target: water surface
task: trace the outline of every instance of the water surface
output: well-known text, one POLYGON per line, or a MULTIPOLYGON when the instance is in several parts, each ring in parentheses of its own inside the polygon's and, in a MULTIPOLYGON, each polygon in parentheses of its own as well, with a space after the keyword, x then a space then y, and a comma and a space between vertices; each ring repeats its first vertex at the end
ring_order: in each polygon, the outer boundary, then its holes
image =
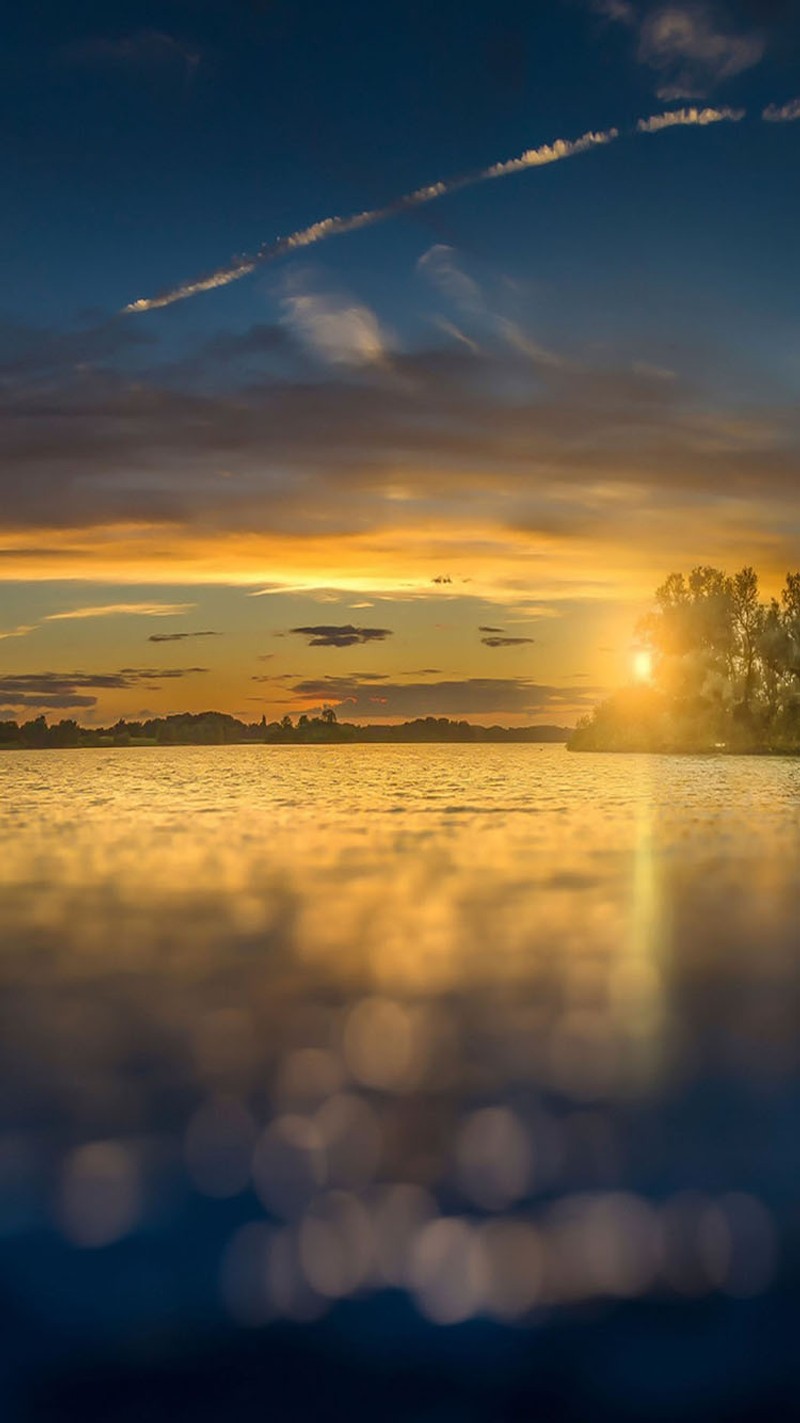
MULTIPOLYGON (((470 1339, 457 1373, 477 1411, 445 1415, 421 1395, 385 1417, 517 1417, 497 1382, 547 1346, 519 1396, 534 1401, 540 1383, 608 1417, 670 1415, 722 1417, 733 1395, 746 1402, 789 1389, 792 1351, 780 1343, 797 1282, 800 763, 790 760, 570 755, 560 747, 480 746, 150 748, 11 753, 0 758, 0 1013, 0 1258, 4 1262, 8 1396, 63 1417, 66 1393, 91 1417, 80 1369, 125 1375, 124 1397, 153 1366, 181 1370, 181 1398, 197 1379, 194 1349, 292 1348, 317 1357, 347 1328, 345 1394, 379 1344, 394 1371, 418 1349, 445 1371, 453 1340, 470 1339), (636 1330, 656 1349, 687 1323, 712 1333, 674 1368, 642 1367, 629 1346, 636 1330), (760 1369, 733 1343, 740 1329, 765 1328, 774 1357, 760 1369), (582 1384, 553 1359, 566 1336, 587 1363, 582 1384), (475 1360, 496 1412, 481 1412, 475 1360)), ((188 1416, 204 1417, 207 1382, 188 1416)))

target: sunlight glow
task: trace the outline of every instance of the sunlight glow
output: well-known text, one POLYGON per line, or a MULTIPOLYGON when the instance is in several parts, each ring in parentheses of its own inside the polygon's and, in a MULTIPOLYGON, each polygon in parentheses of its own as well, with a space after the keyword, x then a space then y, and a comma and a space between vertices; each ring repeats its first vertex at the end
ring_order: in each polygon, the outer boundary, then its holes
POLYGON ((653 673, 653 660, 652 653, 647 649, 639 649, 634 653, 633 662, 633 671, 635 680, 639 683, 648 683, 652 681, 653 673))

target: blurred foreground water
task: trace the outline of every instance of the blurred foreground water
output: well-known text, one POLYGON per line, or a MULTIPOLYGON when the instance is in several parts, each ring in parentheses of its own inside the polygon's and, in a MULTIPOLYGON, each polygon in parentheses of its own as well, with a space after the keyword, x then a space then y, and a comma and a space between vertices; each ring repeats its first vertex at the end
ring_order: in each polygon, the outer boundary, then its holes
POLYGON ((796 1342, 800 1279, 800 761, 571 755, 557 746, 120 749, 7 754, 0 759, 0 1403, 7 1419, 382 1419, 391 1420, 786 1418, 800 1397, 796 1342))

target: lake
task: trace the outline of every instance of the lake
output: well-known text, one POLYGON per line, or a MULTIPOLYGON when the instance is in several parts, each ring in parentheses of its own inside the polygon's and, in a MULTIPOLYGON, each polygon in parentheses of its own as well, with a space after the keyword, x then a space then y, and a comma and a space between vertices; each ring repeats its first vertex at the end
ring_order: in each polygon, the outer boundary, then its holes
POLYGON ((0 757, 0 1254, 3 1337, 0 1385, 10 1417, 507 1419, 529 1417, 752 1417, 767 1401, 784 1408, 798 1382, 793 1327, 800 1281, 800 761, 786 759, 572 755, 560 746, 429 746, 151 748, 8 753, 0 757))

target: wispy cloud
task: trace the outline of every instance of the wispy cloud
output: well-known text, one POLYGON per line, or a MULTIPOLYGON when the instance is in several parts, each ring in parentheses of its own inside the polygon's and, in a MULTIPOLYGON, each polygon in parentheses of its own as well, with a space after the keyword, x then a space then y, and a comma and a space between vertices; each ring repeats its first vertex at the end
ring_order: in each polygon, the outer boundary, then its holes
POLYGON ((593 8, 599 14, 611 20, 633 25, 638 20, 634 5, 628 0, 593 0, 593 8))
POLYGON ((587 132, 576 140, 557 139, 554 143, 527 150, 518 156, 466 175, 424 186, 404 195, 381 207, 343 217, 337 216, 328 217, 286 236, 264 244, 255 254, 243 256, 203 277, 180 285, 152 298, 140 298, 123 308, 124 313, 142 312, 167 306, 201 293, 227 285, 248 275, 261 265, 293 252, 307 248, 336 236, 367 228, 466 188, 526 170, 556 163, 612 142, 620 136, 617 128, 601 132, 587 132))
POLYGON ((178 616, 190 611, 195 605, 191 603, 118 603, 120 604, 93 605, 46 615, 43 621, 49 622, 67 620, 77 620, 121 616, 138 616, 157 617, 178 616))
MULTIPOLYGON (((558 365, 561 359, 525 333, 516 322, 494 309, 481 287, 463 268, 454 247, 440 243, 429 248, 417 262, 417 272, 429 282, 449 306, 457 309, 468 325, 477 326, 480 339, 499 339, 536 363, 558 365)), ((441 330, 477 353, 480 348, 479 344, 448 320, 436 316, 435 321, 441 330)))
POLYGON ((168 669, 150 668, 123 668, 119 675, 124 678, 130 678, 132 682, 147 682, 186 677, 184 676, 207 673, 208 668, 196 666, 185 668, 172 668, 168 669))
POLYGON ((125 67, 140 69, 154 69, 177 66, 183 69, 188 76, 196 70, 200 62, 200 55, 195 48, 160 30, 147 28, 117 37, 92 37, 68 46, 60 52, 62 59, 69 64, 91 67, 102 66, 125 67))
POLYGON ((345 296, 318 293, 299 288, 300 277, 294 276, 291 289, 281 298, 285 323, 308 349, 330 364, 363 366, 382 363, 386 355, 386 343, 377 316, 370 308, 345 296))
POLYGON ((637 131, 641 133, 655 133, 677 126, 697 126, 704 127, 723 122, 740 122, 745 116, 745 110, 726 107, 720 109, 707 107, 699 108, 693 106, 665 112, 638 121, 637 131))
POLYGON ((800 120, 800 98, 796 98, 780 106, 773 104, 768 105, 764 110, 762 116, 765 121, 773 123, 782 123, 800 120))
POLYGON ((429 248, 417 261, 417 271, 431 283, 447 300, 457 307, 471 311, 482 310, 484 305, 482 293, 478 283, 463 270, 459 264, 453 247, 446 244, 438 243, 429 248))
POLYGON ((4 640, 19 637, 23 637, 35 630, 35 624, 33 625, 21 625, 13 629, 0 630, 0 640, 4 640))
POLYGON ((719 29, 706 7, 666 5, 647 16, 642 23, 639 41, 639 58, 661 76, 656 93, 665 100, 683 98, 702 98, 713 88, 755 66, 762 59, 765 47, 763 39, 757 34, 727 32, 719 29))
POLYGON ((206 630, 191 632, 180 632, 157 634, 150 634, 147 640, 152 643, 172 643, 190 639, 214 637, 222 636, 219 632, 206 630))
POLYGON ((663 100, 702 98, 718 85, 739 75, 759 63, 765 53, 765 42, 760 34, 753 32, 737 32, 720 25, 709 6, 701 3, 681 4, 660 4, 646 10, 627 0, 595 0, 594 9, 608 19, 623 24, 636 33, 637 60, 655 72, 657 79, 656 94, 663 100))

